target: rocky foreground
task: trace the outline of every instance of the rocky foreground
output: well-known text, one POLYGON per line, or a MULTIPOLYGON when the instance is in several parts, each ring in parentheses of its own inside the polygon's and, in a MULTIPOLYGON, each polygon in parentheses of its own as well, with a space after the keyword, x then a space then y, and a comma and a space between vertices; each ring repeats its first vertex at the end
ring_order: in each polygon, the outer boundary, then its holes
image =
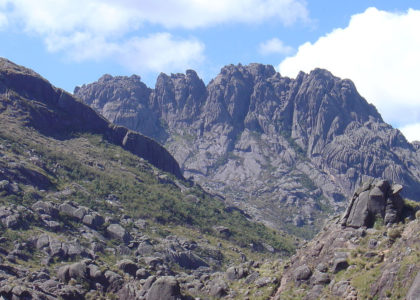
MULTIPOLYGON (((51 201, 38 201, 30 207, 12 205, 0 207, 0 222, 5 231, 1 237, 0 258, 0 295, 8 299, 93 299, 117 297, 119 299, 194 299, 190 295, 205 295, 218 298, 228 295, 235 296, 235 292, 229 288, 228 282, 246 277, 248 288, 272 287, 279 281, 275 274, 265 275, 271 268, 260 262, 248 261, 245 255, 238 249, 230 249, 237 252, 243 263, 235 267, 228 268, 226 272, 215 272, 214 268, 221 265, 223 253, 222 244, 217 247, 210 247, 205 240, 194 240, 172 235, 162 238, 153 238, 143 233, 149 223, 143 220, 135 220, 118 214, 105 218, 97 212, 73 202, 56 203, 51 201), (69 232, 73 222, 82 224, 75 231, 69 232)), ((117 208, 120 203, 116 198, 107 200, 117 208)), ((228 228, 220 228, 225 234, 229 234, 228 228)))

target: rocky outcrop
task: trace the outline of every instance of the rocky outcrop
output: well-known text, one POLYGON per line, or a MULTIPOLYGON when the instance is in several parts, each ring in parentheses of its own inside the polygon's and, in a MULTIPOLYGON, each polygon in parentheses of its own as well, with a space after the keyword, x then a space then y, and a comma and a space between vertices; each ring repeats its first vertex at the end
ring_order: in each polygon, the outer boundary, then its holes
POLYGON ((414 212, 398 195, 402 187, 384 180, 375 180, 363 184, 355 193, 354 197, 350 199, 346 213, 341 217, 332 218, 314 239, 304 244, 290 260, 285 263, 279 287, 273 299, 313 299, 333 297, 339 299, 388 299, 391 295, 396 298, 413 299, 418 295, 418 273, 420 269, 418 244, 420 240, 418 232, 420 225, 419 219, 415 219, 414 212), (393 218, 387 218, 388 214, 392 214, 393 218))
POLYGON ((180 291, 180 287, 178 281, 174 277, 169 276, 160 278, 153 283, 151 287, 146 296, 146 300, 158 300, 162 299, 169 300, 182 300, 182 296, 180 291))
POLYGON ((372 228, 376 219, 382 219, 385 224, 392 224, 401 221, 404 202, 399 194, 403 187, 397 183, 391 186, 389 182, 384 180, 378 180, 375 182, 367 182, 355 192, 347 209, 342 218, 342 225, 356 228, 365 227, 372 228))
MULTIPOLYGON (((110 141, 143 158, 158 168, 171 173, 182 179, 182 175, 178 163, 160 144, 149 138, 120 126, 115 126, 99 115, 91 108, 63 90, 53 87, 49 82, 33 71, 17 65, 0 57, 0 91, 2 106, 13 107, 19 115, 26 119, 27 123, 46 134, 58 137, 64 137, 70 133, 85 132, 100 134, 110 141)), ((21 170, 25 177, 37 178, 41 189, 50 184, 47 178, 33 170, 21 170)))
POLYGON ((275 227, 294 226, 310 230, 320 225, 323 217, 322 208, 328 207, 338 212, 345 209, 345 199, 349 198, 358 185, 369 178, 384 178, 405 186, 402 196, 414 199, 420 192, 420 158, 417 144, 409 144, 401 133, 384 122, 377 110, 358 94, 355 86, 350 80, 337 78, 326 70, 316 69, 308 74, 302 72, 294 79, 283 77, 270 66, 258 64, 230 66, 223 67, 220 72, 206 87, 193 70, 182 74, 160 75, 154 89, 147 89, 138 77, 112 77, 108 75, 96 82, 75 89, 75 95, 90 105, 108 119, 156 138, 163 142, 180 164, 185 176, 192 177, 209 190, 225 195, 226 201, 242 208, 256 219, 275 227))

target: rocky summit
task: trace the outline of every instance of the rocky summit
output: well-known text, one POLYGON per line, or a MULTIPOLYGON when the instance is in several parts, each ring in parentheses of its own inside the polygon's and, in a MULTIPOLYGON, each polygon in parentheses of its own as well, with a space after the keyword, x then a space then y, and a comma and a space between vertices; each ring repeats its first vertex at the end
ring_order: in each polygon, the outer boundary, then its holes
POLYGON ((223 195, 227 202, 239 207, 255 219, 275 228, 281 228, 308 238, 322 227, 323 220, 330 213, 343 211, 346 206, 346 201, 361 182, 374 178, 383 178, 404 186, 403 197, 416 200, 420 192, 420 149, 417 143, 410 144, 400 132, 384 122, 375 108, 359 95, 351 80, 337 78, 326 70, 316 69, 308 74, 302 72, 294 79, 283 77, 270 65, 251 64, 246 66, 238 65, 228 65, 206 86, 193 70, 189 70, 184 74, 161 74, 158 78, 154 89, 148 88, 138 76, 125 77, 105 75, 96 82, 75 88, 74 94, 109 120, 154 138, 161 142, 178 161, 185 177, 192 177, 209 191, 223 195))

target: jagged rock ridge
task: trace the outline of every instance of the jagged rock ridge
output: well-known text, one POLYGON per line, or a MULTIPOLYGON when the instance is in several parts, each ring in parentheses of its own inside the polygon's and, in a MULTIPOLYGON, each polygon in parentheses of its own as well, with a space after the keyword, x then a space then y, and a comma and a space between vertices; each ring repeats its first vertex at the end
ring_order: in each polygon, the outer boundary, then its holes
POLYGON ((294 79, 283 77, 271 66, 251 64, 224 67, 218 76, 206 86, 193 70, 189 70, 184 74, 160 75, 153 90, 146 87, 137 76, 127 77, 113 77, 106 74, 97 82, 76 88, 74 94, 111 121, 148 134, 164 143, 180 164, 185 176, 191 176, 207 188, 225 194, 228 201, 244 208, 248 213, 274 227, 306 226, 311 229, 324 209, 344 210, 344 199, 348 198, 363 179, 381 177, 406 186, 403 196, 413 199, 420 193, 420 153, 418 145, 408 143, 401 133, 384 122, 377 110, 359 95, 351 80, 336 78, 327 70, 316 69, 308 74, 302 72, 294 79))

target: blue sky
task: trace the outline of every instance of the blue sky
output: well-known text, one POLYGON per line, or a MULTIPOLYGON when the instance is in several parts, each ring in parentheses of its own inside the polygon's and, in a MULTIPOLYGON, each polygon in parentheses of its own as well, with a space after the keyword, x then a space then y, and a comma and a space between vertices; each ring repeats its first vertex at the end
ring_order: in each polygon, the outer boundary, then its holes
POLYGON ((0 55, 35 70, 55 85, 71 92, 75 86, 96 81, 102 74, 123 75, 139 74, 149 87, 153 87, 157 76, 161 72, 170 73, 183 72, 190 68, 195 69, 206 82, 218 74, 221 67, 227 64, 259 62, 274 65, 282 75, 294 77, 300 69, 307 72, 316 67, 328 68, 336 76, 353 79, 360 93, 370 102, 375 104, 386 122, 401 129, 409 140, 420 139, 420 88, 418 72, 420 68, 420 1, 360 0, 346 1, 306 0, 105 0, 0 0, 0 55))

